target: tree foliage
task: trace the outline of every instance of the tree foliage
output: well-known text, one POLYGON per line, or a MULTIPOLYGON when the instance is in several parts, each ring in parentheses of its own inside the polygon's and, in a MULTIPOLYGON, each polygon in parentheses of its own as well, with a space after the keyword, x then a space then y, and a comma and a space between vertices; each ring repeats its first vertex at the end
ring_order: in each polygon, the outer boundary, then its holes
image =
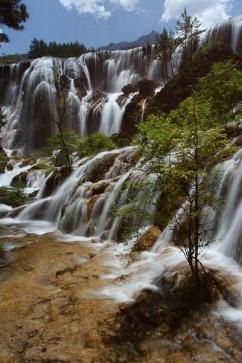
POLYGON ((213 116, 209 102, 204 103, 194 95, 181 104, 179 108, 165 118, 151 117, 148 122, 140 125, 140 142, 142 153, 149 160, 148 171, 160 175, 160 183, 159 187, 169 203, 177 204, 177 200, 181 206, 178 214, 176 209, 169 206, 173 212, 172 219, 173 219, 172 228, 177 229, 180 236, 178 243, 188 261, 194 281, 198 284, 200 283, 199 261, 199 255, 211 240, 209 240, 209 233, 211 229, 211 221, 206 221, 209 208, 216 208, 216 200, 213 186, 217 184, 211 176, 211 172, 214 166, 222 161, 230 153, 226 146, 228 142, 224 129, 213 116), (156 124, 155 129, 152 127, 156 124))
POLYGON ((158 40, 156 47, 156 51, 158 58, 160 58, 162 62, 162 74, 163 82, 166 83, 169 78, 170 74, 174 75, 173 64, 174 53, 176 49, 178 44, 176 38, 175 40, 174 35, 172 31, 171 30, 169 34, 165 27, 158 40))
POLYGON ((222 115, 228 119, 232 117, 231 111, 242 99, 242 72, 240 68, 238 68, 238 64, 235 64, 233 60, 228 60, 223 62, 215 63, 212 68, 210 72, 204 77, 200 79, 199 86, 200 92, 203 94, 205 99, 209 99, 214 113, 217 117, 221 117, 222 115))
POLYGON ((97 154, 98 152, 111 150, 117 148, 117 144, 109 137, 101 133, 94 133, 89 136, 82 139, 81 140, 78 147, 78 154, 80 157, 84 157, 97 154))
POLYGON ((197 18, 190 16, 185 8, 180 18, 177 22, 175 33, 172 31, 168 32, 166 28, 163 29, 163 31, 158 39, 156 46, 156 53, 158 57, 162 60, 162 74, 163 80, 165 84, 172 74, 174 77, 174 54, 178 47, 182 45, 183 53, 182 52, 183 58, 181 64, 186 64, 187 62, 192 56, 194 52, 197 48, 198 43, 200 34, 205 31, 200 29, 201 24, 197 18))
MULTIPOLYGON (((26 5, 23 4, 22 0, 1 0, 0 5, 0 27, 2 26, 6 26, 12 28, 16 30, 22 30, 23 28, 23 24, 27 19, 29 15, 28 14, 27 10, 26 5)), ((8 37, 4 32, 0 33, 0 43, 3 42, 7 42, 9 41, 8 37)))
MULTIPOLYGON (((143 162, 143 168, 147 174, 154 174, 158 176, 156 185, 160 192, 160 202, 156 203, 160 219, 165 218, 165 226, 170 219, 170 227, 173 231, 173 240, 181 249, 189 264, 193 280, 199 287, 201 282, 201 271, 205 272, 200 261, 200 256, 209 243, 213 242, 212 238, 213 220, 209 211, 214 211, 220 207, 221 200, 216 197, 216 189, 219 175, 214 167, 236 150, 229 146, 229 139, 227 135, 227 126, 232 119, 231 109, 241 101, 241 83, 242 72, 233 61, 215 63, 209 74, 199 80, 197 89, 191 96, 187 98, 175 109, 168 114, 150 116, 147 121, 139 125, 139 131, 134 142, 139 144, 143 162)), ((133 214, 136 213, 136 201, 134 197, 133 206, 133 214)))
POLYGON ((105 151, 111 150, 117 148, 117 145, 112 141, 110 137, 100 133, 96 133, 81 139, 80 135, 72 130, 62 130, 62 132, 48 139, 48 145, 43 149, 44 154, 51 157, 55 166, 65 169, 69 169, 69 161, 72 167, 73 157, 75 155, 81 158, 88 157, 96 154, 100 152, 105 151), (65 146, 63 146, 63 141, 64 139, 65 146))
POLYGON ((74 57, 79 57, 83 54, 87 52, 87 50, 85 46, 84 45, 77 42, 72 43, 62 43, 62 44, 54 42, 50 42, 48 45, 44 40, 39 40, 35 38, 31 43, 28 54, 29 58, 32 59, 39 58, 45 56, 59 57, 63 58, 74 57))

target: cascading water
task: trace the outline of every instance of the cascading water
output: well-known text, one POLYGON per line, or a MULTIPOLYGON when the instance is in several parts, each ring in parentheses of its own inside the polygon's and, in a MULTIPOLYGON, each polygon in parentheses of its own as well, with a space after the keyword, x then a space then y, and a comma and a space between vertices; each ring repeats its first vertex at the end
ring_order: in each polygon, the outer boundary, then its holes
MULTIPOLYGON (((122 88, 129 84, 134 84, 145 78, 160 81, 160 61, 155 60, 153 46, 148 49, 139 48, 123 51, 105 51, 84 54, 79 59, 71 58, 64 60, 46 57, 32 61, 24 72, 20 73, 22 64, 10 66, 10 76, 4 77, 8 79, 6 89, 3 110, 6 116, 7 126, 3 133, 3 146, 9 149, 16 149, 25 153, 40 149, 44 144, 46 139, 55 134, 57 114, 56 109, 56 90, 54 80, 53 69, 58 68, 62 76, 63 81, 68 92, 68 105, 64 123, 64 128, 73 129, 84 136, 92 132, 100 131, 110 135, 120 131, 122 124, 122 117, 127 103, 132 99, 132 95, 120 100, 119 97, 122 93, 122 88)), ((6 66, 3 70, 0 66, 0 82, 7 71, 6 66)))
POLYGON ((38 200, 28 206, 19 214, 18 220, 21 221, 40 219, 51 222, 59 229, 65 232, 87 237, 92 236, 102 237, 103 234, 111 239, 115 238, 117 233, 120 222, 120 218, 114 215, 112 209, 114 205, 119 205, 121 198, 123 204, 124 202, 122 187, 127 179, 132 177, 132 168, 128 171, 130 164, 135 156, 136 152, 135 146, 122 149, 118 149, 113 151, 100 153, 92 159, 88 160, 83 160, 81 164, 56 192, 52 196, 38 200))
MULTIPOLYGON (((56 93, 53 76, 53 66, 58 67, 61 71, 68 88, 68 115, 65 126, 75 129, 84 136, 96 129, 109 135, 120 131, 124 108, 135 94, 131 94, 125 100, 120 97, 123 86, 136 82, 143 78, 159 80, 159 62, 153 60, 152 54, 144 54, 141 48, 127 51, 88 53, 77 59, 62 60, 47 58, 35 60, 23 73, 20 65, 12 66, 10 70, 11 75, 7 90, 4 109, 8 122, 3 141, 8 148, 16 148, 33 150, 43 144, 44 138, 53 134, 55 129, 51 122, 56 115, 56 93), (35 140, 36 134, 41 136, 39 143, 35 140), (44 105, 44 115, 39 107, 44 105), (31 144, 26 142, 31 135, 31 144), (41 117, 46 120, 41 123, 41 117), (44 133, 41 128, 47 128, 44 133)), ((18 223, 40 224, 40 221, 51 222, 51 231, 58 229, 64 232, 95 239, 118 240, 119 227, 122 223, 122 217, 113 215, 113 207, 123 207, 128 201, 130 190, 130 181, 136 180, 142 173, 139 166, 134 166, 136 148, 125 148, 118 150, 100 153, 91 159, 82 160, 81 163, 68 179, 49 197, 43 198, 44 186, 40 188, 37 200, 25 207, 14 221, 18 223)), ((217 215, 214 236, 216 243, 209 248, 204 258, 205 263, 209 266, 230 271, 232 264, 235 271, 240 270, 236 262, 242 263, 242 246, 241 242, 242 230, 241 183, 242 179, 241 150, 232 159, 225 162, 221 167, 222 176, 218 195, 226 201, 217 215)), ((157 279, 164 273, 174 272, 178 264, 184 263, 184 255, 172 244, 174 225, 168 225, 150 251, 141 254, 139 260, 129 265, 126 261, 111 275, 103 277, 114 278, 125 275, 129 277, 125 280, 102 290, 100 294, 123 301, 134 300, 135 293, 144 288, 156 288, 157 279)), ((242 22, 240 17, 212 30, 220 33, 233 49, 240 52, 242 22)), ((28 180, 30 188, 39 188, 41 183, 45 183, 42 175, 31 174, 28 180)), ((148 192, 141 189, 138 196, 139 204, 142 205, 143 197, 148 192)), ((11 183, 8 173, 0 179, 4 185, 11 183)), ((155 193, 150 196, 151 205, 158 197, 155 193)), ((117 252, 116 246, 112 255, 112 260, 117 252)), ((146 110, 143 102, 143 115, 146 110)))

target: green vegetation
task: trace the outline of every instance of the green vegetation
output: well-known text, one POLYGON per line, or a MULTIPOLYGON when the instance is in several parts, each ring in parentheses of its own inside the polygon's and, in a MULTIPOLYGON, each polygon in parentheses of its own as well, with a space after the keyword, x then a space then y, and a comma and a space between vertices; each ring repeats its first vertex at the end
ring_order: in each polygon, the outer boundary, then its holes
POLYGON ((117 148, 117 144, 109 137, 101 133, 96 133, 82 139, 79 145, 78 150, 78 154, 80 157, 84 157, 94 155, 102 151, 112 150, 113 149, 117 148))
MULTIPOLYGON (((242 72, 232 60, 214 64, 208 74, 197 81, 197 90, 188 97, 176 108, 169 113, 161 115, 151 115, 146 122, 140 124, 137 135, 134 141, 140 146, 140 152, 143 159, 147 175, 156 174, 157 178, 153 185, 161 194, 160 199, 157 203, 157 212, 153 214, 153 219, 162 229, 170 220, 174 233, 174 240, 182 251, 189 265, 194 284, 202 291, 202 286, 206 272, 200 261, 200 255, 211 241, 211 232, 213 221, 209 220, 208 214, 211 209, 215 210, 219 208, 221 201, 216 198, 216 190, 218 175, 214 170, 215 166, 227 158, 236 149, 228 146, 229 142, 228 124, 235 118, 231 111, 242 99, 242 72), (180 207, 180 213, 176 213, 180 207)), ((138 220, 140 213, 137 209, 137 198, 135 195, 127 206, 118 211, 126 220, 128 226, 137 214, 138 220)), ((152 202, 147 211, 147 204, 143 210, 143 217, 150 224, 153 207, 152 202)))
POLYGON ((31 59, 39 58, 45 56, 49 56, 65 58, 72 57, 79 57, 83 54, 87 52, 87 50, 85 46, 84 45, 77 42, 73 43, 61 43, 51 42, 48 44, 43 41, 44 40, 39 40, 35 38, 31 43, 28 54, 28 57, 31 59))
POLYGON ((178 47, 182 45, 183 49, 183 58, 181 64, 181 66, 185 65, 192 57, 193 54, 197 47, 199 36, 205 30, 200 30, 201 24, 196 17, 191 17, 187 12, 186 7, 181 15, 181 19, 177 21, 176 32, 176 38, 171 30, 169 34, 165 27, 157 42, 156 49, 156 53, 158 58, 162 59, 162 76, 164 84, 166 84, 170 77, 170 72, 172 77, 174 77, 174 54, 178 47))
POLYGON ((21 189, 15 188, 10 189, 8 188, 1 187, 0 190, 0 198, 2 202, 3 203, 13 207, 18 207, 23 205, 26 204, 27 198, 27 196, 23 193, 21 189))
POLYGON ((17 63, 27 58, 27 56, 23 54, 11 54, 13 55, 8 55, 0 57, 0 64, 6 65, 11 64, 17 63))
POLYGON ((7 156, 4 151, 0 149, 0 173, 4 173, 8 160, 7 156))
MULTIPOLYGON (((179 103, 181 102, 199 88, 199 79, 206 76, 211 70, 214 63, 221 62, 225 62, 229 60, 234 64, 237 64, 237 68, 241 69, 241 57, 234 54, 232 50, 223 44, 219 37, 213 36, 207 43, 198 49, 196 43, 192 45, 192 51, 189 52, 190 55, 182 65, 178 73, 167 82, 166 81, 165 86, 156 96, 149 100, 146 114, 167 113, 167 114, 172 110, 178 107, 179 103)), ((162 50, 159 51, 159 41, 157 47, 159 56, 162 57, 162 50)), ((163 65, 163 79, 166 72, 163 65)), ((171 35, 169 35, 169 42, 172 43, 171 35)), ((169 46, 167 51, 168 53, 169 46)))
POLYGON ((51 156, 54 165, 61 168, 65 169, 69 169, 69 161, 72 167, 72 154, 76 154, 80 158, 88 157, 96 154, 102 151, 111 150, 117 148, 117 144, 110 138, 100 133, 96 133, 84 138, 80 138, 79 134, 78 134, 71 130, 64 130, 61 135, 59 132, 57 135, 49 139, 48 140, 48 146, 44 148, 43 152, 47 156, 51 156), (65 151, 63 148, 63 138, 65 142, 65 151), (68 153, 68 159, 66 156, 68 153))
MULTIPOLYGON (((12 28, 16 30, 22 30, 23 28, 23 23, 27 20, 28 16, 28 13, 26 7, 23 3, 22 0, 9 0, 7 1, 1 1, 0 4, 0 26, 4 25, 8 27, 12 28)), ((7 42, 9 41, 8 37, 5 33, 1 33, 0 39, 0 43, 3 42, 7 42)))

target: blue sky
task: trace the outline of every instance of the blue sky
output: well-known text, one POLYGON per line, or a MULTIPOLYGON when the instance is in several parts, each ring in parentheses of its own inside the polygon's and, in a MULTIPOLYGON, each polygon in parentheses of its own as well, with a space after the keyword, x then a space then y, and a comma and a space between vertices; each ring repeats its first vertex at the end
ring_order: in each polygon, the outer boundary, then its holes
POLYGON ((35 38, 42 39, 48 42, 53 41, 63 42, 72 41, 78 41, 83 43, 88 47, 98 47, 111 42, 117 42, 125 40, 132 41, 140 36, 148 33, 152 30, 161 30, 163 26, 170 27, 181 12, 185 5, 190 13, 197 16, 208 26, 223 20, 230 15, 242 15, 242 4, 241 0, 22 0, 27 6, 30 17, 26 23, 23 31, 14 31, 7 28, 3 30, 9 35, 10 43, 1 47, 0 52, 5 54, 26 52, 32 39, 35 38))

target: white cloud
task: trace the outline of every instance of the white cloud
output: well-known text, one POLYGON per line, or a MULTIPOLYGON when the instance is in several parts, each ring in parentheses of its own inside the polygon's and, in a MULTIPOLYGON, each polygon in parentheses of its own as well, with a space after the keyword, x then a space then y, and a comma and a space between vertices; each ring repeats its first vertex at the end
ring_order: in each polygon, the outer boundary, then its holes
POLYGON ((189 14, 196 16, 200 19, 204 26, 211 27, 216 24, 222 22, 228 18, 234 0, 165 0, 164 5, 164 11, 161 18, 163 21, 167 21, 178 18, 186 6, 189 14))
POLYGON ((120 7, 127 11, 133 11, 137 10, 140 0, 59 0, 62 5, 68 10, 75 9, 81 14, 88 14, 93 15, 98 18, 106 19, 110 17, 112 13, 113 7, 120 7))

